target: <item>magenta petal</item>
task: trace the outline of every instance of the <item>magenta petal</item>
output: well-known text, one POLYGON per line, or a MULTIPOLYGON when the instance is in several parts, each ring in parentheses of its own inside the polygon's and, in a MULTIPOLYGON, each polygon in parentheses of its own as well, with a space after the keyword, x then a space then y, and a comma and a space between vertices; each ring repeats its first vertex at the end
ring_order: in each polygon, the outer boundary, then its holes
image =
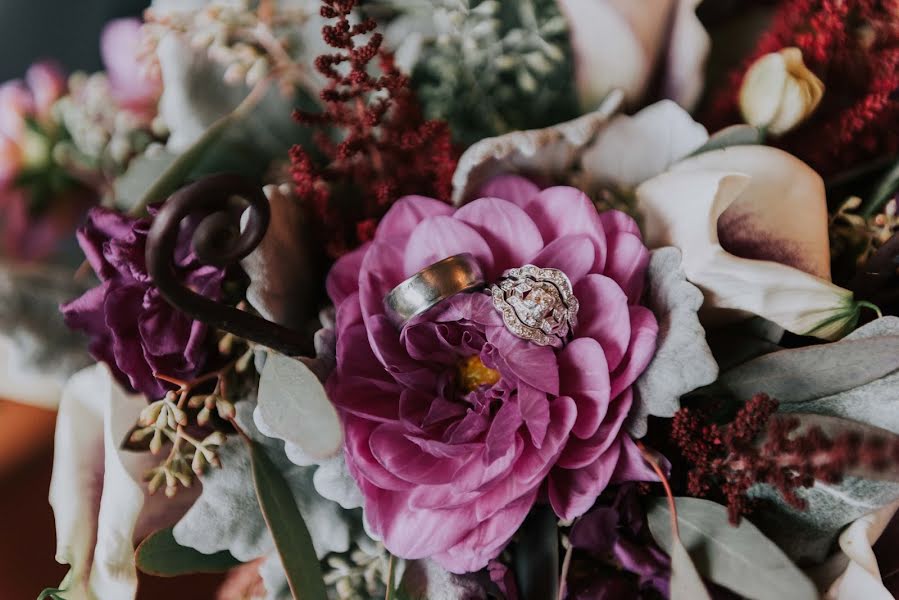
POLYGON ((482 198, 459 208, 454 217, 472 226, 482 237, 492 249, 494 262, 493 267, 494 273, 488 274, 488 279, 494 279, 507 269, 523 265, 543 248, 543 239, 537 227, 525 211, 512 203, 498 198, 482 198))
POLYGON ((401 245, 403 247, 414 229, 425 219, 434 216, 448 216, 453 214, 454 210, 452 206, 438 200, 426 197, 413 195, 400 198, 390 209, 381 220, 377 229, 375 239, 401 245))
POLYGON ((539 267, 559 269, 565 273, 574 286, 590 272, 595 261, 595 254, 594 245, 589 236, 582 234, 557 239, 547 245, 533 258, 529 262, 539 267))
POLYGON ((512 378, 519 380, 537 389, 552 395, 559 395, 559 376, 555 353, 552 348, 545 346, 538 346, 515 336, 505 327, 496 327, 488 331, 488 341, 496 347, 504 363, 498 366, 500 371, 508 371, 512 378))
POLYGON ((580 303, 580 309, 578 315, 578 324, 574 334, 578 337, 590 337, 599 342, 605 352, 608 368, 614 371, 625 356, 630 341, 631 331, 630 315, 627 297, 615 281, 605 276, 592 274, 586 277, 575 286, 574 292, 580 303))
POLYGON ((621 436, 621 451, 616 468, 612 476, 612 483, 620 483, 632 481, 658 481, 658 477, 655 472, 647 463, 643 458, 641 453, 634 442, 629 435, 625 434, 621 436))
POLYGON ((516 175, 499 175, 488 181, 477 193, 477 197, 481 198, 488 197, 494 197, 503 199, 513 203, 520 207, 524 208, 540 191, 539 187, 529 179, 516 175))
POLYGON ((587 466, 608 449, 617 437, 623 425, 632 404, 633 395, 632 390, 628 390, 612 400, 608 410, 600 426, 590 438, 582 439, 575 437, 569 438, 568 442, 557 462, 558 466, 567 469, 577 469, 587 466))
POLYGON ((546 437, 550 419, 550 404, 546 394, 525 384, 519 384, 517 395, 520 412, 531 437, 531 441, 536 448, 541 448, 546 437))
POLYGON ((348 296, 358 291, 359 287, 359 276, 366 253, 371 245, 367 243, 339 258, 329 272, 326 281, 326 287, 328 295, 335 306, 339 306, 348 296))
POLYGON ((615 280, 626 294, 631 304, 636 304, 642 296, 650 254, 638 235, 624 232, 608 236, 609 254, 604 274, 615 280))
POLYGON ((355 467, 365 480, 384 490, 398 491, 412 490, 415 486, 411 483, 400 478, 383 467, 381 463, 376 459, 371 450, 370 441, 373 432, 379 424, 351 416, 344 418, 345 447, 347 452, 348 462, 352 461, 355 467))
POLYGON ((387 423, 379 426, 372 432, 369 440, 372 456, 389 472, 404 480, 417 485, 431 485, 447 483, 451 481, 455 472, 461 464, 460 459, 440 458, 422 451, 420 447, 407 439, 404 428, 398 423, 387 423))
POLYGON ((499 554, 521 525, 536 500, 537 491, 536 489, 505 507, 480 524, 457 543, 445 551, 434 556, 435 561, 449 571, 459 574, 478 571, 487 566, 488 562, 499 554))
POLYGON ((625 361, 618 365, 613 373, 611 382, 612 386, 611 393, 613 397, 632 385, 649 364, 655 352, 658 333, 658 325, 655 317, 650 310, 642 306, 629 306, 630 315, 631 337, 629 344, 629 350, 625 361))
POLYGON ((591 338, 580 338, 573 341, 563 349, 558 358, 560 371, 560 393, 572 397, 577 407, 577 419, 572 429, 574 435, 583 439, 589 438, 596 432, 606 415, 610 401, 610 385, 608 369, 603 349, 597 341, 591 338))
POLYGON ((378 507, 376 514, 369 518, 375 533, 381 535, 386 548, 393 554, 408 559, 419 559, 433 556, 443 552, 455 545, 477 524, 472 521, 470 511, 464 508, 443 510, 437 509, 410 509, 405 499, 405 494, 392 494, 375 499, 372 503, 378 507))
POLYGON ((512 402, 505 402, 493 418, 485 441, 487 450, 487 461, 492 462, 502 457, 513 443, 513 439, 523 422, 518 406, 512 402))
POLYGON ((637 223, 630 215, 618 210, 608 210, 598 214, 607 237, 619 233, 630 233, 640 237, 641 232, 637 223))
POLYGON ((608 485, 615 470, 621 450, 621 441, 617 441, 602 455, 591 464, 583 468, 575 470, 556 468, 550 473, 548 486, 550 502, 557 515, 563 519, 573 519, 583 514, 592 507, 597 498, 608 485))
POLYGON ((440 260, 462 253, 471 253, 485 272, 491 272, 493 268, 493 251, 484 239, 475 229, 459 220, 446 216, 428 217, 418 225, 412 233, 406 248, 402 265, 406 278, 440 260))
POLYGON ((548 242, 565 236, 583 234, 588 235, 594 245, 595 252, 593 272, 602 272, 606 261, 607 245, 602 223, 594 205, 584 193, 572 187, 553 187, 542 191, 528 204, 525 210, 539 227, 544 240, 548 242))

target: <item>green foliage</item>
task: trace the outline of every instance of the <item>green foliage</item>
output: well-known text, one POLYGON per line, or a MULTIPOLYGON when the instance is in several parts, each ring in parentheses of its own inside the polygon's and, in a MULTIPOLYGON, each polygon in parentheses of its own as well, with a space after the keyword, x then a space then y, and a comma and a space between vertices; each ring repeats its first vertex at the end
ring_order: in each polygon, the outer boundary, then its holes
POLYGON ((142 572, 159 577, 172 577, 194 573, 217 573, 226 571, 242 563, 236 559, 228 552, 219 552, 211 555, 203 554, 191 548, 180 545, 175 541, 171 527, 156 532, 145 539, 137 548, 135 554, 135 561, 138 567, 142 572))

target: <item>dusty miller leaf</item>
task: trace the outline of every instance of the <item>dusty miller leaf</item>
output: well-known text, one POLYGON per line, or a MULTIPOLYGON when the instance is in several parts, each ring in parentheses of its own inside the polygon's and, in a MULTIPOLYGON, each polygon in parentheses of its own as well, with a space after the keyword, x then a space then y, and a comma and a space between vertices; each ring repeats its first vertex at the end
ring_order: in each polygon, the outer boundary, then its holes
POLYGON ((775 352, 750 361, 722 375, 719 382, 737 398, 745 400, 757 393, 766 393, 784 403, 802 403, 852 390, 878 380, 899 369, 899 317, 885 317, 860 329, 838 342, 775 352))
POLYGON ((431 560, 424 560, 408 561, 399 589, 410 599, 445 600, 486 600, 488 596, 482 585, 470 575, 458 575, 450 573, 431 560))
MULTIPOLYGON (((818 594, 814 585, 784 553, 745 518, 737 528, 730 524, 726 508, 714 502, 696 498, 681 497, 676 499, 680 537, 700 573, 707 578, 748 598, 755 599, 789 598, 793 600, 817 600, 818 594)), ((671 515, 667 501, 663 498, 654 498, 649 501, 647 512, 649 525, 654 538, 666 550, 672 548, 671 515)))
POLYGON ((646 305, 652 310, 659 322, 659 333, 656 353, 650 365, 637 381, 635 401, 629 416, 629 432, 637 438, 646 434, 648 415, 672 417, 680 407, 679 399, 686 393, 713 382, 718 374, 718 368, 707 343, 705 332, 696 314, 703 302, 703 296, 699 289, 687 281, 681 266, 681 252, 673 247, 653 251, 647 273, 646 305))
MULTIPOLYGON (((197 501, 173 529, 176 542, 207 554, 228 550, 236 558, 245 562, 270 554, 275 548, 260 510, 253 485, 252 466, 245 442, 233 435, 220 449, 221 469, 211 469, 203 476, 203 492, 197 501)), ((239 424, 251 437, 271 449, 270 455, 287 482, 310 531, 319 558, 330 552, 344 552, 349 549, 352 530, 357 527, 358 515, 342 510, 336 503, 326 500, 316 493, 312 481, 316 467, 300 467, 286 460, 281 442, 260 435, 253 425, 251 413, 254 407, 250 401, 237 403, 239 424)))

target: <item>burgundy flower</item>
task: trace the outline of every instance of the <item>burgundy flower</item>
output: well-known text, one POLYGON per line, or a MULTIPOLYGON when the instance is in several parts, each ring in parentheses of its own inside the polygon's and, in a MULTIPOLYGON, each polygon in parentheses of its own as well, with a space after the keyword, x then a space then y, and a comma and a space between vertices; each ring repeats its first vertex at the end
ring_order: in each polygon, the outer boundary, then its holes
MULTIPOLYGON (((61 307, 68 327, 84 331, 91 337, 89 349, 95 358, 108 364, 119 380, 152 398, 164 396, 167 386, 155 377, 154 372, 183 379, 195 377, 204 366, 211 342, 207 327, 178 311, 164 299, 149 277, 145 262, 145 246, 151 218, 137 220, 108 209, 94 208, 89 212, 87 224, 78 231, 78 241, 102 284, 61 307)), ((184 285, 207 297, 218 298, 224 276, 222 269, 201 264, 189 247, 190 231, 184 230, 181 236, 175 258, 176 269, 184 285)))

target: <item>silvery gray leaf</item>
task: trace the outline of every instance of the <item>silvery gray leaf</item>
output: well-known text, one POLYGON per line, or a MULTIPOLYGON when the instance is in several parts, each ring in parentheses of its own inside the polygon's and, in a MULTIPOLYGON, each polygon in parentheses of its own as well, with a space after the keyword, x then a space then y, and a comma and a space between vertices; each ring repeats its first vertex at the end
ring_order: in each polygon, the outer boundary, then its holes
POLYGON ((280 557, 277 552, 273 552, 264 560, 259 569, 259 573, 264 585, 266 592, 265 600, 291 600, 292 598, 286 574, 280 557))
POLYGON ((297 465, 306 466, 322 462, 338 454, 342 446, 343 432, 337 413, 317 375, 302 361, 270 351, 260 376, 257 405, 254 414, 254 421, 260 432, 266 436, 284 441, 287 457, 297 465))
POLYGON ((16 359, 21 366, 35 373, 54 377, 62 382, 75 372, 92 362, 86 351, 87 345, 86 336, 72 331, 65 325, 58 304, 74 299, 88 289, 89 285, 75 282, 73 272, 60 268, 0 264, 0 333, 14 344, 17 352, 16 359))
MULTIPOLYGON (((680 537, 700 573, 714 582, 750 599, 763 599, 818 600, 818 594, 814 585, 784 553, 754 525, 745 518, 737 528, 730 524, 726 507, 711 501, 697 498, 679 497, 676 501, 680 537)), ((647 507, 648 522, 653 536, 666 552, 672 545, 671 515, 666 498, 651 498, 647 507)))
MULTIPOLYGON (((876 381, 899 369, 899 317, 884 317, 865 326, 838 342, 779 351, 755 359, 725 373, 718 382, 737 398, 746 399, 757 393, 766 393, 784 403, 801 403, 849 391, 876 381)), ((819 412, 808 409, 804 412, 819 412)), ((899 411, 895 411, 898 419, 899 411)))
POLYGON ((628 423, 629 432, 637 438, 646 434, 648 415, 672 417, 680 407, 680 396, 713 382, 718 374, 718 367, 707 344, 705 332, 696 314, 703 302, 703 296, 699 289, 687 281, 681 266, 681 253, 677 248, 667 247, 653 251, 647 273, 646 303, 659 321, 659 333, 656 353, 651 363, 635 384, 636 392, 628 423))
POLYGON ((816 482, 813 488, 797 490, 797 494, 808 502, 808 508, 801 511, 787 504, 776 490, 769 486, 758 485, 750 489, 750 497, 771 501, 753 515, 754 522, 796 562, 820 562, 828 556, 840 531, 846 526, 860 517, 899 499, 899 484, 890 482, 847 477, 838 485, 816 482))
POLYGON ((432 561, 426 560, 408 561, 402 581, 401 587, 410 598, 419 598, 431 600, 486 600, 488 596, 486 590, 472 575, 458 575, 450 573, 432 561))
POLYGON ((760 317, 755 317, 743 322, 712 328, 707 332, 707 338, 709 345, 722 373, 726 372, 750 360, 782 349, 779 342, 784 333, 784 329, 772 322, 760 317))
POLYGON ((113 185, 111 203, 117 208, 123 211, 131 211, 147 191, 175 160, 177 156, 161 147, 157 147, 131 160, 128 165, 127 171, 116 179, 113 185))
MULTIPOLYGON (((221 469, 210 469, 203 477, 203 490, 201 496, 174 528, 174 536, 178 543, 208 554, 226 550, 239 560, 248 561, 267 555, 275 549, 259 507, 253 485, 252 469, 249 454, 244 441, 235 435, 230 437, 220 449, 221 469)), ((336 503, 324 499, 315 492, 312 480, 316 467, 300 467, 287 461, 282 442, 261 435, 254 427, 252 417, 253 403, 246 401, 237 403, 239 424, 250 437, 265 447, 270 457, 281 470, 296 499, 297 504, 310 532, 317 554, 321 557, 330 552, 344 552, 349 549, 352 532, 358 528, 358 515, 341 509, 336 503)))

